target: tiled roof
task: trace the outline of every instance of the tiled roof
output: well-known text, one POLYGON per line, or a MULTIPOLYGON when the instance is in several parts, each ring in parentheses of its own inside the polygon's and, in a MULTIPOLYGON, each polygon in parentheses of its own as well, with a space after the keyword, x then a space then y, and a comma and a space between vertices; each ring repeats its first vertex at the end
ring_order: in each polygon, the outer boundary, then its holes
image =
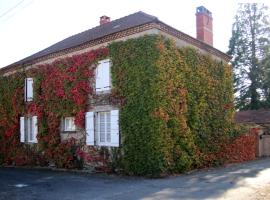
POLYGON ((266 124, 270 124, 270 109, 265 109, 267 110, 256 110, 240 111, 235 114, 235 121, 238 123, 249 123, 266 124))
POLYGON ((158 27, 162 27, 173 34, 179 35, 183 36, 185 40, 198 47, 205 49, 208 53, 213 53, 226 59, 224 60, 229 60, 230 58, 229 56, 213 47, 206 44, 182 32, 175 29, 160 21, 157 17, 147 14, 140 11, 135 13, 113 21, 104 24, 85 31, 74 35, 63 40, 45 49, 12 64, 0 69, 0 72, 4 73, 17 67, 26 64, 30 64, 34 61, 43 58, 45 58, 51 55, 55 54, 81 46, 90 43, 88 42, 96 41, 108 36, 112 35, 137 27, 142 26, 147 24, 156 23, 158 27))
POLYGON ((85 31, 74 35, 67 38, 47 48, 32 55, 12 64, 13 65, 17 65, 44 56, 66 49, 77 46, 96 39, 101 38, 107 35, 115 33, 129 28, 134 27, 148 23, 154 22, 158 18, 153 16, 152 16, 140 11, 140 12, 135 13, 119 19, 110 22, 85 31))

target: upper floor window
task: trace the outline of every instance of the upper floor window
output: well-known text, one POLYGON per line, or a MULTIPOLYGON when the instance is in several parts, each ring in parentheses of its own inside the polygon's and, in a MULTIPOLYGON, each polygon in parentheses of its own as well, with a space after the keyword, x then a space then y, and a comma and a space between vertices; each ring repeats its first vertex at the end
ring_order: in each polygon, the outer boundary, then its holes
POLYGON ((25 100, 26 102, 33 101, 33 78, 26 78, 25 81, 24 92, 25 90, 25 96, 24 94, 25 100))
POLYGON ((96 92, 98 92, 109 91, 111 88, 111 77, 110 73, 111 69, 110 65, 110 61, 111 60, 107 59, 99 62, 97 67, 96 70, 96 83, 95 81, 96 92))

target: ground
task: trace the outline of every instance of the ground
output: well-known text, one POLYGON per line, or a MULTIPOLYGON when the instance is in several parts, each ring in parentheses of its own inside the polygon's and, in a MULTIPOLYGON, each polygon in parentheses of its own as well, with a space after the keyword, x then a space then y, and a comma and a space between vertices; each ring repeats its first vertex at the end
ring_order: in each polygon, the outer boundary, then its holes
POLYGON ((134 177, 127 177, 111 175, 97 174, 89 174, 65 172, 32 169, 12 168, 0 168, 0 200, 61 200, 113 199, 122 200, 142 199, 146 200, 159 199, 180 199, 199 200, 204 199, 243 200, 270 199, 270 158, 265 159, 213 169, 206 170, 202 170, 183 175, 173 176, 160 179, 150 179, 134 177))

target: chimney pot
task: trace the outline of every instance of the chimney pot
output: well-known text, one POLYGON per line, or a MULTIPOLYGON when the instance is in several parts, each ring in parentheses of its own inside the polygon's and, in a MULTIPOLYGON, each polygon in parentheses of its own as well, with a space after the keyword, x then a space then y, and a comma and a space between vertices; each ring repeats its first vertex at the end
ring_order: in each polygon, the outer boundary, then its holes
POLYGON ((213 22, 212 14, 210 11, 203 6, 201 6, 196 8, 196 21, 197 39, 198 39, 212 46, 213 46, 213 29, 212 20, 213 22))
POLYGON ((100 25, 105 24, 109 22, 110 22, 110 17, 109 17, 105 15, 104 15, 100 17, 100 25))

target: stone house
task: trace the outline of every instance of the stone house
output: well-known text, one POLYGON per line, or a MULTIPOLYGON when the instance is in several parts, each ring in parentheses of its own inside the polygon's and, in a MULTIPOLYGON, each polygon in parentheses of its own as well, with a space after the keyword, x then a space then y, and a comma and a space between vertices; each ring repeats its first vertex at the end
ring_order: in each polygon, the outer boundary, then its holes
MULTIPOLYGON (((212 18, 212 13, 202 6, 196 9, 197 38, 194 38, 164 23, 154 16, 149 15, 141 11, 116 20, 111 21, 110 17, 104 16, 100 17, 100 25, 65 39, 49 47, 10 65, 0 69, 0 73, 4 76, 8 76, 13 74, 18 71, 25 71, 49 64, 59 59, 84 53, 98 48, 105 47, 112 42, 117 41, 125 41, 132 38, 138 38, 147 35, 161 35, 167 38, 174 40, 178 47, 191 46, 203 54, 207 54, 214 59, 225 63, 229 63, 230 57, 224 53, 213 47, 212 18)), ((95 73, 95 79, 94 83, 95 92, 98 98, 89 102, 89 110, 85 114, 86 145, 90 146, 111 147, 119 147, 121 144, 121 134, 119 131, 119 111, 117 106, 109 103, 109 95, 113 86, 111 81, 110 68, 112 64, 108 58, 99 61, 95 73)), ((37 143, 38 127, 38 120, 37 116, 27 116, 20 116, 20 141, 23 143, 37 143)), ((62 119, 61 124, 61 140, 65 140, 69 138, 83 139, 83 135, 78 133, 73 116, 69 116, 62 119)), ((35 101, 33 91, 33 84, 35 80, 31 77, 25 78, 25 104, 35 101)))

